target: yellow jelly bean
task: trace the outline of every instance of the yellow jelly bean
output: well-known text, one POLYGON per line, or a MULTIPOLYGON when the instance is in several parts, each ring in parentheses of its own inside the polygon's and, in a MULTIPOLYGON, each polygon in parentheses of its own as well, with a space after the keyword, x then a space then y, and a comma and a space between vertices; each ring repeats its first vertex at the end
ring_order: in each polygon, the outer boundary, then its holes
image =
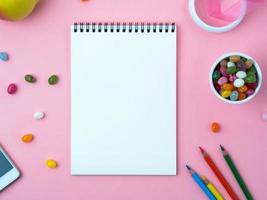
POLYGON ((238 88, 238 91, 241 93, 245 93, 248 89, 249 88, 245 85, 243 86, 238 88))
POLYGON ((47 161, 46 159, 46 164, 48 168, 56 168, 58 165, 56 161, 52 159, 48 159, 47 161))
POLYGON ((21 139, 22 139, 23 142, 28 143, 32 141, 33 139, 33 135, 31 134, 27 134, 23 135, 21 139))
POLYGON ((227 90, 225 90, 221 92, 221 96, 225 98, 226 98, 230 97, 231 93, 231 91, 227 90))
POLYGON ((233 85, 229 83, 226 83, 222 85, 221 89, 227 91, 231 91, 235 88, 234 87, 233 85))

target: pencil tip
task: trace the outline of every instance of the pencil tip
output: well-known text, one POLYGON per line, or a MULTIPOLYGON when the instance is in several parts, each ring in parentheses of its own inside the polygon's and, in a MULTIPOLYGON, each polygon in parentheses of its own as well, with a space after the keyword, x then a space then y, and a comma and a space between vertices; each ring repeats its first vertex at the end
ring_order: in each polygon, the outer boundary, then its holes
POLYGON ((191 167, 188 165, 186 165, 186 168, 189 170, 191 170, 191 167))
POLYGON ((224 151, 225 150, 223 146, 221 144, 220 146, 221 150, 224 151))
POLYGON ((199 146, 200 151, 203 153, 205 152, 203 148, 199 146))

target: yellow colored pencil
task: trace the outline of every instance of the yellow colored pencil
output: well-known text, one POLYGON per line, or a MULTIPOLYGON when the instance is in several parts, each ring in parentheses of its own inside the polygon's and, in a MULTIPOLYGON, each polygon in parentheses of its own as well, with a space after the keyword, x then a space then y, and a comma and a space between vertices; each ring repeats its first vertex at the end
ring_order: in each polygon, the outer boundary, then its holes
POLYGON ((210 191, 215 197, 217 200, 224 200, 224 198, 222 196, 213 184, 204 176, 202 176, 202 179, 204 183, 205 183, 207 187, 210 191))

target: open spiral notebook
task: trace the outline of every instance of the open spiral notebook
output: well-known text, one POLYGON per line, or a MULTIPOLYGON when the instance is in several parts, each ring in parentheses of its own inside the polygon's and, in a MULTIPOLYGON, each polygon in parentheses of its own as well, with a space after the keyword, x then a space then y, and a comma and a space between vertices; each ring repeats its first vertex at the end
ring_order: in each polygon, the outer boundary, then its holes
POLYGON ((71 175, 176 175, 176 42, 176 24, 122 23, 75 23, 71 28, 71 175))

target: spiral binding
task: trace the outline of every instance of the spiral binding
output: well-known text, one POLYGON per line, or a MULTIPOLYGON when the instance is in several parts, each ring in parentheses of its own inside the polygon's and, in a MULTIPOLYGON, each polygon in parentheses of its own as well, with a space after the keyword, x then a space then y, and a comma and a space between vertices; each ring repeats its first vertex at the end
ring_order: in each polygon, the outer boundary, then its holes
POLYGON ((74 23, 74 32, 131 32, 136 32, 134 33, 141 32, 141 33, 148 32, 146 33, 153 32, 175 32, 175 27, 176 29, 175 23, 147 23, 86 23, 80 22, 82 23, 74 23))

